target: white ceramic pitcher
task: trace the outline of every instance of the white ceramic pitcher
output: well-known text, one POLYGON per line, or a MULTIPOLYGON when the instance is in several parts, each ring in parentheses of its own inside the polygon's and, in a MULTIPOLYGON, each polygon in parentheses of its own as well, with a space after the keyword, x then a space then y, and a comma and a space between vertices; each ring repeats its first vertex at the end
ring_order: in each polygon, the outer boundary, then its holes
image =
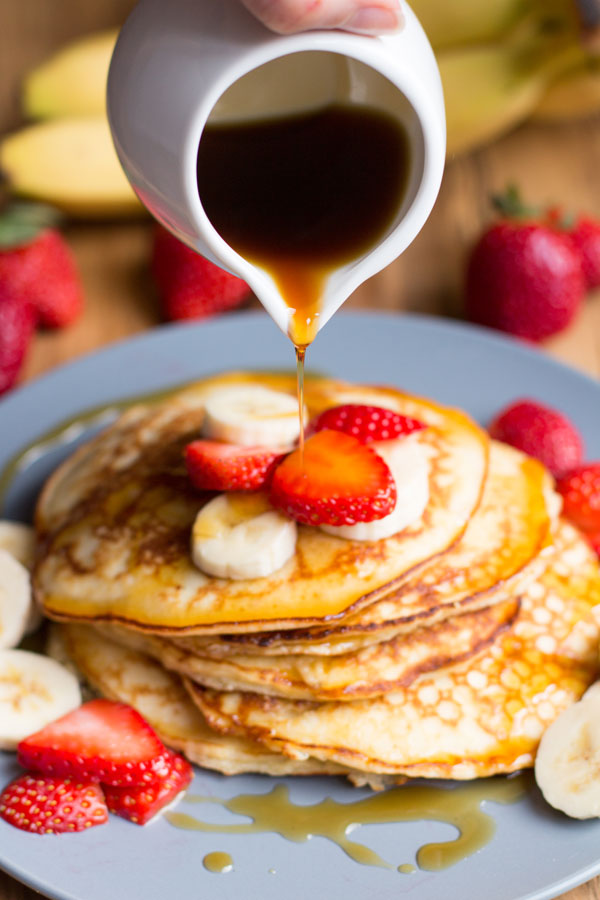
POLYGON ((361 36, 337 30, 318 30, 284 37, 270 32, 236 0, 140 0, 121 32, 111 64, 108 83, 108 114, 118 155, 133 188, 154 217, 181 240, 226 269, 246 280, 280 328, 287 333, 291 314, 270 274, 241 257, 214 229, 203 208, 197 185, 197 152, 206 121, 244 121, 317 109, 331 102, 367 105, 397 117, 404 127, 410 146, 411 172, 395 218, 382 240, 364 255, 333 271, 324 287, 319 328, 360 284, 390 263, 411 243, 428 217, 437 196, 445 161, 445 122, 442 90, 435 58, 423 30, 411 10, 404 3, 405 26, 400 33, 383 37, 361 36))

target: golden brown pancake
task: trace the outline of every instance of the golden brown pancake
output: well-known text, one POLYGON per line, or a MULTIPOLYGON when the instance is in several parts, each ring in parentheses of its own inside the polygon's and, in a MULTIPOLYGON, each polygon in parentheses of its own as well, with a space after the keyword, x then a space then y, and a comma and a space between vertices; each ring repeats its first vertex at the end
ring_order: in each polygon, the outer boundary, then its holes
POLYGON ((46 486, 36 511, 40 550, 34 577, 35 592, 48 615, 65 623, 58 627, 69 656, 97 691, 136 706, 167 743, 201 765, 227 773, 252 771, 273 774, 345 774, 356 783, 381 784, 416 776, 463 779, 511 771, 532 764, 542 730, 581 695, 597 674, 599 632, 591 610, 600 603, 600 569, 593 553, 575 529, 558 521, 557 497, 542 465, 490 439, 463 414, 388 388, 362 388, 323 378, 308 381, 306 394, 309 416, 347 402, 377 404, 422 420, 428 427, 413 435, 428 463, 429 500, 421 518, 391 538, 369 542, 343 540, 314 528, 300 527, 296 554, 281 570, 264 578, 236 581, 208 577, 193 565, 189 546, 192 522, 210 495, 193 489, 182 464, 184 447, 201 432, 204 398, 219 385, 252 382, 294 394, 293 377, 237 374, 206 380, 157 403, 134 408, 60 467, 46 486))
POLYGON ((451 546, 461 535, 479 503, 487 468, 488 440, 486 435, 462 413, 385 388, 361 389, 325 378, 308 381, 305 396, 310 415, 345 402, 373 402, 425 421, 428 427, 415 435, 429 460, 429 501, 421 519, 386 540, 369 543, 342 540, 312 528, 300 527, 296 554, 282 569, 268 577, 244 581, 211 578, 194 567, 189 550, 190 528, 198 511, 210 496, 193 489, 185 473, 182 450, 200 431, 203 398, 219 384, 251 381, 294 393, 296 380, 290 376, 231 375, 204 381, 156 405, 133 409, 59 468, 47 484, 38 505, 37 524, 42 543, 34 578, 36 596, 49 617, 65 621, 116 622, 155 633, 190 634, 255 631, 313 624, 363 608, 390 591, 408 572, 451 546))
POLYGON ((514 597, 492 606, 448 619, 436 625, 369 646, 360 651, 328 658, 323 656, 267 656, 237 655, 220 661, 189 652, 167 639, 113 626, 105 626, 106 631, 101 630, 107 637, 158 659, 166 668, 216 690, 231 690, 254 691, 272 696, 296 699, 350 701, 359 698, 376 697, 411 683, 421 674, 470 657, 492 642, 508 627, 517 615, 519 603, 514 597))
POLYGON ((488 649, 465 662, 444 667, 382 697, 365 701, 320 703, 286 700, 250 693, 213 691, 186 679, 185 684, 212 728, 225 734, 249 738, 293 758, 303 758, 307 753, 322 760, 350 765, 367 772, 409 776, 465 779, 512 771, 532 765, 541 734, 562 710, 577 700, 597 675, 599 631, 591 610, 600 602, 600 569, 595 555, 572 526, 563 524, 551 552, 545 551, 546 568, 541 577, 530 585, 523 598, 515 624, 488 649))

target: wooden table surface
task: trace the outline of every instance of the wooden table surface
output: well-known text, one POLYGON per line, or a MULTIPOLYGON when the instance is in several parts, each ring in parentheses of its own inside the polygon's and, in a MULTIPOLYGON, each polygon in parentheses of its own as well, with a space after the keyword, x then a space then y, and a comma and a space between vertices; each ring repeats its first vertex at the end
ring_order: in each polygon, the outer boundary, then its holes
MULTIPOLYGON (((485 149, 449 163, 437 206, 420 236, 402 258, 361 288, 348 302, 348 307, 460 315, 462 275, 467 250, 490 216, 487 196, 510 182, 518 182, 532 203, 557 202, 572 210, 587 210, 600 216, 600 120, 559 127, 526 126, 485 149)), ((147 268, 150 234, 149 223, 71 224, 66 232, 81 268, 86 294, 86 310, 80 321, 64 331, 36 335, 23 374, 24 381, 38 376, 55 366, 111 342, 151 328, 159 322, 157 306, 147 268)), ((0 34, 0 132, 18 123, 18 83, 23 72, 66 39, 80 33, 117 23, 134 3, 130 0, 97 0, 84 3, 67 0, 52 5, 45 0, 11 1, 3 6, 0 34), (65 12, 57 15, 57 4, 65 12)), ((573 326, 544 345, 550 354, 596 377, 600 377, 600 293, 590 298, 573 326)), ((38 895, 0 872, 0 900, 31 900, 38 895)), ((563 900, 591 900, 600 898, 600 877, 564 895, 563 900)))

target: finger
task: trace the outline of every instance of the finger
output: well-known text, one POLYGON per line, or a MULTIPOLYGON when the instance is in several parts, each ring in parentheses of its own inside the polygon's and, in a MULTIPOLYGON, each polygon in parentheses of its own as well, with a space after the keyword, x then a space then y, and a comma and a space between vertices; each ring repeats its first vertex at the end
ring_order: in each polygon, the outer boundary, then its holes
POLYGON ((320 28, 338 28, 364 34, 378 34, 396 31, 402 27, 403 19, 398 0, 242 0, 245 6, 271 30, 284 34, 320 28))

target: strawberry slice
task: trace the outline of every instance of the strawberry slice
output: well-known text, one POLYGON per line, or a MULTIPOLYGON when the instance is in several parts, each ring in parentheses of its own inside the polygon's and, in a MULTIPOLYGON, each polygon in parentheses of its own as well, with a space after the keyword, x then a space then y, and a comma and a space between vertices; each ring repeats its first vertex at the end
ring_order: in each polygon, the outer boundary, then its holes
POLYGON ((111 812, 132 822, 139 825, 144 825, 155 816, 189 785, 193 775, 193 770, 189 763, 177 754, 170 752, 168 759, 168 773, 157 783, 138 787, 132 786, 125 787, 105 786, 105 797, 108 808, 111 812))
POLYGON ((560 479, 558 481, 556 486, 563 499, 563 515, 574 523, 585 532, 600 532, 600 462, 594 462, 575 467, 560 479))
POLYGON ((288 455, 275 470, 272 481, 270 498, 273 505, 300 523, 310 525, 350 525, 360 522, 370 522, 388 515, 394 508, 396 500, 396 487, 392 473, 382 458, 356 438, 339 431, 323 430, 310 437, 305 443, 303 455, 299 449, 288 455))
POLYGON ((101 788, 97 783, 34 773, 26 773, 7 785, 0 795, 0 818, 17 828, 34 834, 56 834, 82 831, 104 823, 108 820, 108 811, 101 788))
POLYGON ((47 774, 101 782, 114 785, 141 785, 159 780, 167 771, 168 750, 145 720, 132 707, 104 699, 92 700, 21 741, 18 746, 18 759, 23 766, 47 774))
POLYGON ((275 467, 286 456, 282 451, 260 446, 248 447, 208 440, 197 440, 186 446, 185 461, 189 477, 196 488, 213 491, 249 491, 261 489, 269 484, 275 467))
POLYGON ((356 404, 345 404, 325 410, 312 424, 310 430, 315 433, 326 429, 344 432, 357 438, 361 443, 366 444, 376 441, 391 440, 405 436, 426 427, 421 421, 400 414, 394 411, 377 406, 356 404))

